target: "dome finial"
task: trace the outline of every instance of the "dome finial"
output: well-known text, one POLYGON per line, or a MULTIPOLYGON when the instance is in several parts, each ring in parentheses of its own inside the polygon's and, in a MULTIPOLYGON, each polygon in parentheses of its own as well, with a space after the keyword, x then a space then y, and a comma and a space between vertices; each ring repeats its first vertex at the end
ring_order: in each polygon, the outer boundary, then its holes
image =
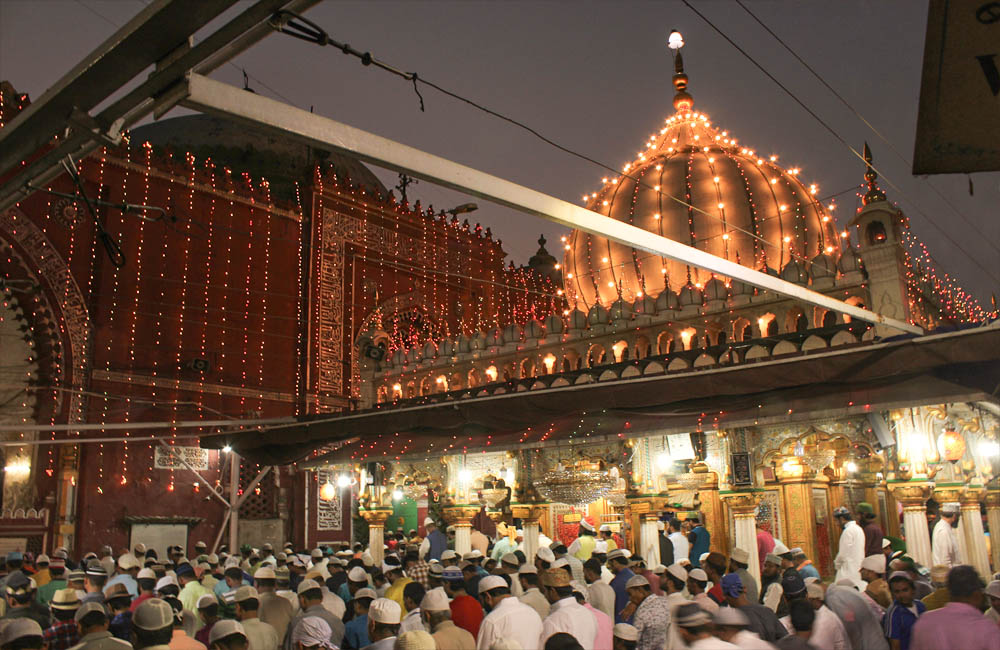
POLYGON ((693 99, 691 95, 686 92, 688 81, 688 77, 684 71, 681 49, 684 45, 683 37, 678 30, 672 30, 668 39, 668 47, 674 51, 674 60, 675 74, 673 75, 672 82, 676 91, 673 103, 676 111, 681 111, 690 110, 693 105, 693 99))
POLYGON ((863 205, 867 205, 873 202, 882 201, 886 201, 886 194, 877 186, 877 173, 871 164, 873 159, 868 143, 864 142, 863 156, 866 163, 866 171, 864 176, 868 184, 868 190, 862 198, 863 205))

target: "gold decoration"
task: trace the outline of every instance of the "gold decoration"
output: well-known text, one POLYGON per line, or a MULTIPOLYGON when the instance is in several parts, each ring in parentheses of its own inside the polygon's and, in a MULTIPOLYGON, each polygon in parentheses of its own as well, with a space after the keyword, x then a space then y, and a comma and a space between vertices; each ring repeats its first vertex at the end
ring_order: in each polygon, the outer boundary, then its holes
POLYGON ((392 509, 384 508, 377 508, 373 509, 359 509, 359 513, 370 526, 379 526, 384 527, 386 522, 392 514, 392 509))
POLYGON ((729 495, 721 495, 724 501, 735 515, 753 515, 758 504, 758 499, 756 495, 752 493, 742 492, 744 493, 736 493, 729 495))
POLYGON ((442 509, 442 516, 448 524, 455 525, 470 525, 472 520, 480 510, 478 507, 470 506, 447 506, 442 509))
POLYGON ((933 487, 929 484, 910 484, 905 486, 893 487, 892 489, 893 497, 901 504, 904 509, 924 509, 926 506, 926 502, 931 496, 933 492, 933 487))
POLYGON ((538 491, 547 501, 561 503, 573 506, 583 506, 603 497, 617 487, 617 478, 608 472, 601 470, 599 464, 585 460, 581 460, 571 465, 560 463, 553 469, 545 473, 535 484, 538 491))

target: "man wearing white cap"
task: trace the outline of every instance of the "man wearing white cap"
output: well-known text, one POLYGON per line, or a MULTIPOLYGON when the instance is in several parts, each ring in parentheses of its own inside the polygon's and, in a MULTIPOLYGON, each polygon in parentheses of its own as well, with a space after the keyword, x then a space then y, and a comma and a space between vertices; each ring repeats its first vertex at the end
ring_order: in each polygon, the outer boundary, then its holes
POLYGON ((513 639, 526 649, 538 647, 538 640, 542 631, 542 621, 534 609, 512 597, 506 582, 502 577, 491 575, 482 579, 479 584, 479 597, 490 611, 481 623, 477 641, 477 650, 489 650, 496 641, 503 639, 513 639))
MULTIPOLYGON (((661 582, 667 594, 665 598, 670 612, 671 622, 674 617, 674 613, 677 608, 689 602, 683 592, 687 584, 688 570, 680 564, 676 563, 667 567, 661 582)), ((683 648, 682 641, 678 630, 672 622, 668 629, 668 648, 683 648)))
POLYGON ((525 564, 519 568, 517 577, 522 589, 522 594, 517 598, 523 603, 531 607, 539 616, 543 620, 549 613, 551 606, 540 589, 541 585, 539 573, 535 565, 525 564))
POLYGON ((395 601, 384 598, 378 598, 371 602, 368 612, 368 633, 372 643, 361 650, 392 650, 397 636, 402 616, 402 607, 395 601))
POLYGON ((862 528, 853 520, 853 516, 846 507, 841 506, 833 510, 834 519, 842 526, 837 555, 834 561, 834 565, 837 570, 835 580, 838 581, 847 577, 856 582, 860 580, 860 565, 865 556, 865 534, 862 528))
POLYGON ((668 625, 670 620, 670 607, 666 598, 655 596, 652 592, 648 581, 643 575, 633 575, 625 585, 629 598, 629 603, 622 614, 624 620, 631 619, 632 623, 639 631, 638 650, 658 650, 666 644, 667 640, 668 625))
POLYGON ((676 622, 686 646, 694 650, 731 650, 739 647, 712 635, 712 616, 695 604, 691 603, 681 606, 676 613, 676 622))
POLYGON ((598 542, 603 542, 604 553, 607 553, 618 548, 617 543, 614 538, 610 524, 602 524, 599 528, 599 537, 598 542))
POLYGON ((958 524, 960 508, 959 503, 946 503, 941 506, 940 519, 934 526, 932 538, 933 564, 946 566, 950 568, 962 564, 955 528, 958 524))
POLYGON ((494 548, 490 556, 495 560, 499 562, 502 560, 503 556, 516 550, 516 543, 512 538, 513 529, 509 529, 502 521, 497 524, 497 532, 498 536, 494 544, 494 548))
POLYGON ((690 570, 688 574, 687 589, 692 601, 703 609, 711 614, 718 610, 719 604, 709 596, 706 590, 709 579, 707 574, 704 569, 699 568, 695 568, 690 570))
POLYGON ((583 562, 589 559, 593 553, 596 545, 596 530, 593 524, 589 522, 586 518, 582 518, 579 525, 578 536, 571 544, 568 548, 568 553, 583 562))
POLYGON ((242 586, 237 590, 234 598, 236 619, 241 623, 252 650, 277 650, 280 640, 275 628, 259 619, 258 614, 260 604, 259 595, 256 589, 251 586, 242 586))
POLYGON ((730 572, 735 573, 740 576, 741 581, 744 587, 747 599, 754 603, 758 602, 759 598, 759 587, 757 581, 748 570, 749 564, 749 552, 742 548, 734 548, 731 553, 730 560, 730 572))
POLYGON ((715 633, 718 638, 731 643, 739 648, 749 650, 772 650, 774 646, 763 640, 755 633, 747 629, 749 625, 749 619, 739 608, 725 607, 719 609, 714 615, 713 620, 715 627, 715 633))
POLYGON ((553 635, 561 632, 569 634, 576 638, 584 650, 594 650, 597 633, 597 620, 588 610, 578 603, 573 594, 570 578, 565 571, 558 569, 549 569, 541 576, 546 598, 551 605, 550 613, 544 620, 537 647, 544 647, 546 640, 553 635))
POLYGON ((267 567, 260 567, 253 575, 258 593, 259 607, 258 611, 260 620, 272 626, 278 635, 279 640, 283 640, 287 633, 288 627, 294 615, 294 609, 291 602, 286 598, 276 593, 277 575, 273 568, 267 567))
POLYGON ((452 650, 475 650, 476 646, 475 638, 467 630, 457 627, 451 619, 450 603, 447 595, 442 588, 428 590, 420 604, 420 611, 427 629, 431 630, 433 638, 438 648, 452 650))
POLYGON ((428 562, 433 559, 440 560, 443 552, 447 550, 447 538, 438 528, 436 522, 430 517, 426 517, 423 522, 426 534, 420 545, 418 553, 420 558, 428 562))
POLYGON ((329 650, 336 650, 329 640, 330 630, 328 625, 324 620, 317 617, 306 617, 301 625, 297 627, 296 632, 291 641, 294 650, 312 650, 316 649, 329 650))
POLYGON ((297 625, 305 618, 311 616, 322 618, 331 627, 331 642, 339 648, 344 635, 344 624, 340 619, 323 606, 323 593, 319 584, 313 579, 304 579, 298 586, 297 591, 300 607, 300 613, 290 622, 289 631, 286 635, 285 644, 286 650, 291 650, 291 638, 297 625))

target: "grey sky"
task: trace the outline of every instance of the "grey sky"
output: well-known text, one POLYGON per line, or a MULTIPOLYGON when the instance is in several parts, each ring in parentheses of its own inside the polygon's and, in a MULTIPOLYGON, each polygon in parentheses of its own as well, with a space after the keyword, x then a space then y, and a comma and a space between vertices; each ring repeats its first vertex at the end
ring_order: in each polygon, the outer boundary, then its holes
MULTIPOLYGON (((671 113, 671 60, 664 42, 671 27, 684 32, 686 66, 696 107, 750 146, 802 168, 802 181, 819 183, 822 196, 857 186, 864 168, 851 152, 680 2, 536 3, 502 2, 343 2, 329 0, 309 11, 308 17, 328 29, 331 36, 526 123, 560 143, 616 167, 631 159, 650 133, 671 113)), ((522 131, 429 89, 422 89, 427 110, 422 114, 411 84, 328 48, 324 49, 275 34, 236 60, 252 77, 251 88, 270 97, 278 93, 297 105, 572 201, 598 186, 603 170, 558 151, 522 131)), ((999 174, 974 175, 975 196, 970 196, 965 176, 912 177, 907 164, 824 89, 734 2, 698 2, 697 7, 801 98, 857 150, 868 139, 878 165, 902 193, 881 182, 890 199, 898 201, 940 265, 987 305, 997 286, 970 258, 1000 277, 999 174), (966 224, 930 187, 931 182, 984 236, 966 224), (957 241, 957 248, 928 222, 932 220, 957 241)), ((748 2, 751 9, 847 98, 908 159, 912 157, 927 2, 907 0, 898 2, 748 2)), ((0 0, 0 77, 36 97, 115 29, 98 14, 121 24, 141 7, 139 0, 0 0)), ((550 251, 558 255, 558 226, 480 201, 480 210, 469 218, 490 226, 517 264, 533 254, 540 231, 550 238, 550 251)), ((444 209, 469 199, 422 182, 411 189, 411 197, 444 209)), ((839 197, 836 215, 843 226, 858 204, 852 191, 839 197)), ((242 73, 226 65, 214 76, 241 85, 242 73)), ((388 186, 395 185, 395 175, 379 172, 388 186)))

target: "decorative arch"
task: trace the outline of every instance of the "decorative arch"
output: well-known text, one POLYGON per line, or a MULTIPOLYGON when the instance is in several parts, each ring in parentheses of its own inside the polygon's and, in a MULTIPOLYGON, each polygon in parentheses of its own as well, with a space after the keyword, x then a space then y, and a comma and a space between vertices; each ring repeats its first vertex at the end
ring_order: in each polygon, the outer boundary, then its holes
POLYGON ((599 344, 594 344, 589 347, 588 351, 586 367, 591 368, 601 365, 604 361, 606 355, 606 351, 603 345, 599 344))
POLYGON ((809 329, 809 321, 804 311, 801 307, 796 305, 791 307, 786 314, 785 325, 785 331, 790 333, 795 332, 800 333, 809 329))
POLYGON ((668 354, 673 351, 673 344, 674 338, 672 332, 668 331, 662 331, 657 336, 657 354, 662 356, 668 354))
POLYGON ((749 319, 743 317, 739 317, 733 321, 732 334, 733 341, 745 342, 754 339, 753 327, 749 319))

